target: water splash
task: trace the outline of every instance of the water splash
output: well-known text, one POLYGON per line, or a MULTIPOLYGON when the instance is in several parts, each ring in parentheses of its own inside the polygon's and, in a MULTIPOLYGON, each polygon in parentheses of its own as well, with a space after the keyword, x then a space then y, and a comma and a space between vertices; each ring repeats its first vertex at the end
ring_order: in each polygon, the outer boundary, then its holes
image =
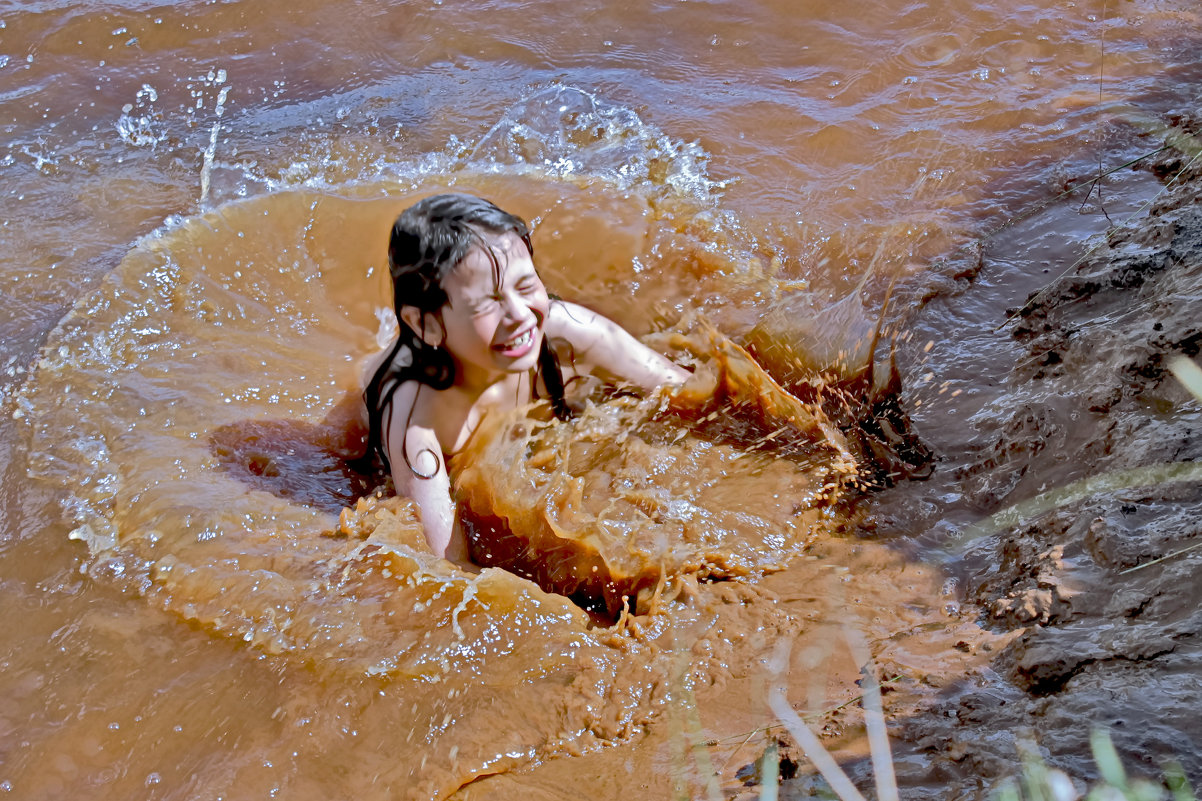
POLYGON ((555 85, 533 93, 512 106, 469 152, 468 159, 502 165, 532 165, 555 177, 566 177, 586 173, 608 179, 624 190, 639 186, 665 186, 698 200, 714 200, 728 184, 708 177, 709 154, 696 142, 684 142, 671 137, 642 120, 633 109, 603 101, 594 94, 572 86, 555 85))
MULTIPOLYGON (((284 166, 255 162, 240 164, 244 185, 259 185, 269 193, 298 188, 344 190, 348 183, 378 183, 382 178, 415 187, 435 177, 448 177, 460 174, 535 174, 539 176, 577 182, 600 180, 622 192, 636 192, 650 196, 674 194, 702 208, 713 208, 730 182, 711 179, 708 171, 710 155, 699 143, 684 141, 643 120, 635 110, 576 87, 558 84, 535 90, 514 102, 485 134, 475 141, 451 134, 441 147, 418 152, 400 147, 374 148, 354 139, 338 140, 335 131, 317 131, 318 138, 284 166)), ((336 119, 352 116, 342 106, 333 113, 336 119)))
POLYGON ((136 94, 134 102, 125 104, 122 108, 122 113, 115 126, 122 141, 135 147, 147 147, 154 148, 167 137, 162 114, 154 105, 158 98, 158 92, 150 84, 143 84, 136 94))
MULTIPOLYGON (((214 111, 217 119, 212 126, 208 145, 203 152, 203 160, 201 172, 201 189, 200 200, 202 204, 208 199, 211 177, 219 133, 221 128, 221 119, 225 110, 225 102, 231 87, 226 85, 227 75, 226 70, 222 69, 215 72, 211 70, 204 80, 205 85, 213 87, 219 87, 216 98, 214 111)), ((201 100, 198 100, 199 109, 201 100)))

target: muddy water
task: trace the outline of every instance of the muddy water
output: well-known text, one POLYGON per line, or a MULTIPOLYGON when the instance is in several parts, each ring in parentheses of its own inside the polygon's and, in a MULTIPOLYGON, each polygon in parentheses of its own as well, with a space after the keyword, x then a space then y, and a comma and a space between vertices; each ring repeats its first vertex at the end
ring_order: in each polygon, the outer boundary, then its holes
MULTIPOLYGON (((516 3, 324 3, 131 6, 24 4, 0 13, 0 95, 5 108, 3 302, 0 326, 4 528, 0 580, 5 610, 0 707, 0 788, 22 798, 447 797, 558 797, 589 780, 598 797, 740 791, 767 738, 766 688, 779 680, 846 753, 862 749, 853 707, 862 658, 848 642, 863 636, 883 678, 897 677, 890 713, 916 715, 936 688, 983 667, 996 644, 921 560, 941 543, 917 535, 900 556, 878 544, 845 539, 855 523, 844 450, 813 439, 762 443, 724 431, 657 416, 657 399, 602 402, 572 428, 508 420, 509 433, 486 442, 460 485, 489 514, 527 521, 516 534, 545 544, 545 527, 583 543, 566 560, 599 568, 607 582, 553 592, 529 580, 540 560, 469 576, 427 556, 406 503, 356 499, 374 487, 345 468, 359 435, 348 410, 386 305, 382 231, 408 200, 446 186, 482 192, 534 222, 536 257, 548 286, 664 343, 708 325, 741 342, 771 313, 830 304, 853 293, 872 318, 892 279, 917 289, 947 278, 926 265, 1072 179, 1142 148, 1137 133, 1180 92, 1173 70, 1191 51, 1173 32, 1199 27, 1190 3, 937 5, 717 3, 608 4, 584 11, 516 3), (602 605, 572 603, 578 589, 602 605)), ((1064 215, 1045 237, 1078 240, 1101 217, 1064 215)), ((968 310, 948 346, 996 310, 968 310)), ((972 499, 939 499, 951 515, 972 518, 972 499)), ((965 374, 956 409, 988 381, 965 374)), ((929 439, 955 441, 928 410, 929 439)))

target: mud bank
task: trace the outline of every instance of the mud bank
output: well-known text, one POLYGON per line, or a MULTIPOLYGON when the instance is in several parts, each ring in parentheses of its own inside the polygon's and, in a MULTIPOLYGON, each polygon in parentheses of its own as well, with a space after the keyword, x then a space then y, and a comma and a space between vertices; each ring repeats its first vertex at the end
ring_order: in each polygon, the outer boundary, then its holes
MULTIPOLYGON (((1088 746, 1091 727, 1107 728, 1131 771, 1160 780, 1164 761, 1178 759, 1195 787, 1202 776, 1202 591, 1197 580, 1202 550, 1175 553, 1196 543, 1202 528, 1202 489, 1196 477, 1166 482, 1153 466, 1197 462, 1202 456, 1202 411, 1167 368, 1175 355, 1197 359, 1202 340, 1202 178, 1195 146, 1168 150, 1138 166, 1127 182, 1154 175, 1164 184, 1144 210, 1089 244, 1084 255, 1043 269, 1053 280, 1026 277, 1025 300, 1009 308, 1010 323, 982 339, 979 365, 950 353, 930 360, 932 373, 985 370, 994 358, 993 394, 977 404, 936 403, 924 422, 928 434, 933 420, 959 433, 934 435, 942 462, 921 500, 904 487, 882 499, 875 521, 879 536, 905 526, 900 519, 912 512, 931 529, 905 533, 944 541, 962 598, 980 606, 983 626, 1014 637, 978 678, 946 688, 936 708, 901 723, 897 768, 902 786, 940 788, 942 797, 984 797, 1000 778, 1018 771, 1017 740, 1033 739, 1050 763, 1085 781, 1097 776, 1088 746), (1086 492, 1041 512, 1018 504, 1098 475, 1113 477, 1109 487, 1086 492)), ((973 285, 933 301, 920 314, 932 337, 965 306, 978 303, 981 292, 1003 298, 997 275, 1003 245, 987 246, 971 269, 973 285)), ((1198 118, 1173 121, 1180 132, 1197 135, 1198 118)))

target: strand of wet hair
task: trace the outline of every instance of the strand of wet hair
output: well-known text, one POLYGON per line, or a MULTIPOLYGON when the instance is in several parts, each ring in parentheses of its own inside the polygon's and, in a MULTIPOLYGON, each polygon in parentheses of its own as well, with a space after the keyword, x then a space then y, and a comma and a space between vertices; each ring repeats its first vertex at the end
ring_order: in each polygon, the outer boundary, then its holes
MULTIPOLYGON (((539 368, 538 373, 542 378, 554 415, 561 420, 568 420, 571 416, 571 412, 567 404, 565 394, 565 388, 558 360, 549 343, 549 339, 544 335, 538 359, 539 368)), ((532 395, 537 396, 537 377, 532 386, 532 395)))

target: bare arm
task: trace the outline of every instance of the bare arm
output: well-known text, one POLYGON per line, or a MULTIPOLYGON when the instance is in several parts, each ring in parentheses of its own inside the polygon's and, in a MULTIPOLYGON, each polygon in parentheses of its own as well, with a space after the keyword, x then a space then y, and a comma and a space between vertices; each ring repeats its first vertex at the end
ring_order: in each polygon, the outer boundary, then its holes
POLYGON ((450 482, 441 446, 434 431, 430 428, 409 422, 410 410, 415 402, 418 388, 414 382, 399 388, 394 397, 392 415, 387 434, 387 449, 395 488, 398 494, 412 499, 418 506, 427 543, 434 554, 465 566, 470 564, 466 543, 450 492, 450 482))
POLYGON ((577 364, 589 368, 596 368, 619 380, 628 382, 645 390, 651 390, 664 385, 679 385, 686 381, 690 373, 640 342, 616 323, 591 310, 573 303, 558 301, 552 305, 547 324, 547 331, 551 336, 567 340, 574 348, 577 364))

